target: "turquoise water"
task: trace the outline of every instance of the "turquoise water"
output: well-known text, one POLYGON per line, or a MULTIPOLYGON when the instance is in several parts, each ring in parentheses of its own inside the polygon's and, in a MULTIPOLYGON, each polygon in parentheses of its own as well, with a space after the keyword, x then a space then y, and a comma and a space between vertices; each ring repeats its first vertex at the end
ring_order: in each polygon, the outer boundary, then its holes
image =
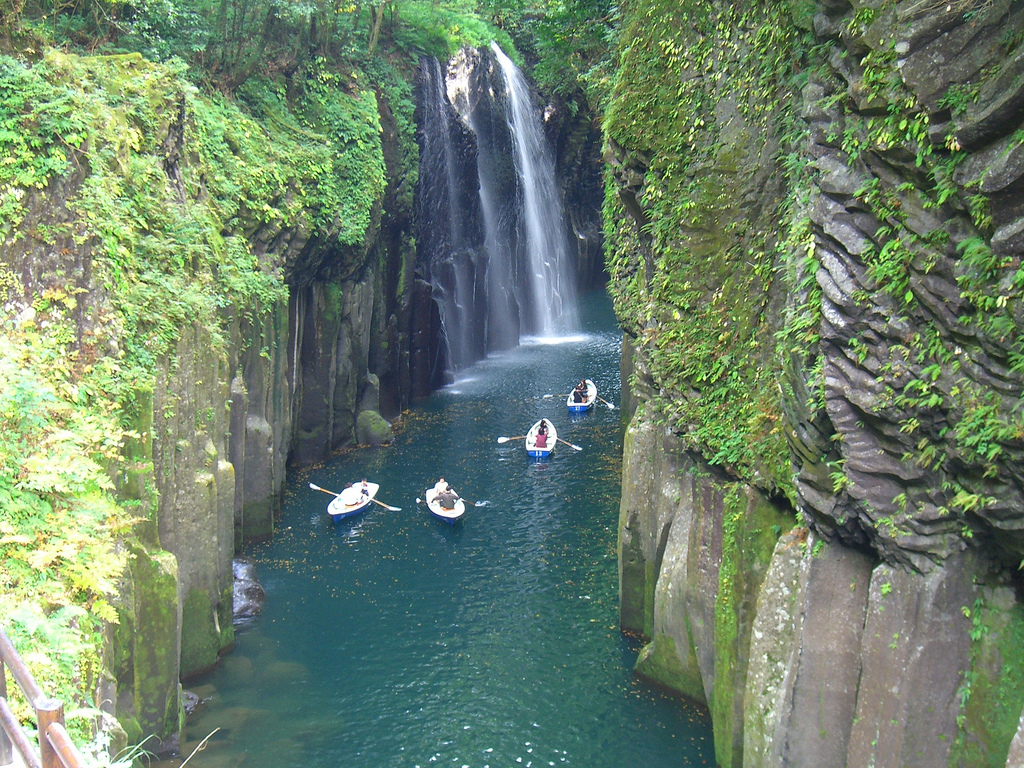
POLYGON ((620 485, 620 413, 603 406, 570 420, 563 395, 584 375, 596 381, 601 397, 618 404, 620 338, 607 296, 600 291, 583 298, 584 331, 568 339, 530 343, 475 365, 459 380, 404 416, 392 447, 341 452, 325 466, 291 475, 275 540, 249 548, 268 598, 263 616, 237 631, 235 649, 209 677, 188 686, 208 700, 188 726, 184 755, 216 728, 205 749, 190 760, 191 767, 238 766, 381 768, 388 766, 525 766, 714 766, 710 724, 704 712, 668 697, 632 678, 637 645, 618 631, 616 536, 620 485), (395 513, 375 505, 358 518, 333 525, 325 510, 331 497, 308 488, 310 482, 334 490, 364 477, 381 484, 378 500, 403 509, 395 513), (477 502, 454 527, 433 518, 417 500, 442 474, 464 498, 477 502), (497 436, 520 436, 541 415, 553 420, 560 437, 584 449, 580 453, 561 443, 549 460, 529 460, 520 440, 498 445, 497 436))

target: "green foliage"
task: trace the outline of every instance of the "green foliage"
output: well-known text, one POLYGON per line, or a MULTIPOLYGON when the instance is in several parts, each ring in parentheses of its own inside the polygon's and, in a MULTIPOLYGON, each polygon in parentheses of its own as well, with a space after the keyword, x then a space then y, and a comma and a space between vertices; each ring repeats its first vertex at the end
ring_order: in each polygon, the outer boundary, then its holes
POLYGON ((620 19, 617 3, 606 0, 569 0, 565 2, 550 3, 546 13, 538 15, 528 26, 535 41, 535 52, 537 62, 532 72, 541 90, 572 100, 578 91, 583 91, 593 111, 599 114, 610 95, 615 75, 615 61, 612 55, 617 45, 620 19))
MULTIPOLYGON (((618 79, 605 116, 605 134, 621 151, 625 163, 644 173, 639 199, 644 219, 639 237, 614 221, 624 215, 614 188, 606 198, 606 245, 617 314, 637 338, 667 405, 672 423, 695 449, 741 476, 790 493, 791 483, 788 454, 782 431, 774 350, 761 343, 771 320, 767 312, 778 245, 775 226, 782 200, 762 199, 757 217, 740 207, 747 169, 766 148, 784 145, 801 130, 796 119, 785 117, 796 75, 794 66, 800 43, 783 6, 721 7, 695 3, 656 2, 624 11, 618 79), (718 122, 715 115, 717 103, 735 105, 743 120, 718 122)), ((794 163, 789 171, 799 175, 803 166, 794 163)))
MULTIPOLYGON (((6 323, 0 338, 0 594, 0 614, 5 616, 4 627, 35 677, 49 694, 63 699, 69 708, 94 707, 91 697, 99 675, 97 651, 101 643, 101 622, 118 620, 110 603, 128 558, 115 542, 135 520, 108 497, 113 484, 105 468, 118 462, 123 433, 116 421, 116 405, 101 388, 100 376, 81 378, 67 351, 30 321, 18 327, 6 323)), ((77 737, 91 736, 89 721, 68 720, 77 737)), ((66 308, 60 305, 36 316, 39 321, 58 318, 66 308)), ((27 714, 25 702, 19 702, 17 712, 27 714)))
POLYGON ((27 190, 42 190, 53 179, 64 175, 69 170, 69 159, 83 143, 88 132, 87 121, 77 105, 73 90, 59 83, 51 83, 47 61, 32 69, 8 57, 0 57, 0 154, 3 158, 0 168, 0 242, 13 235, 22 218, 21 201, 27 190))
POLYGON ((516 59, 515 47, 507 33, 481 18, 471 9, 460 3, 436 3, 429 0, 406 0, 399 4, 397 16, 389 31, 394 46, 409 55, 414 61, 423 55, 433 56, 443 61, 448 59, 462 46, 487 48, 495 40, 505 52, 516 59))
POLYGON ((329 230, 332 225, 340 227, 336 238, 342 246, 361 244, 371 226, 371 211, 378 204, 385 188, 386 172, 380 138, 381 127, 375 92, 368 89, 346 94, 337 75, 328 71, 321 60, 316 60, 305 78, 306 90, 299 106, 303 121, 309 127, 323 132, 328 139, 331 150, 330 164, 315 163, 308 167, 317 193, 315 199, 317 215, 314 222, 319 230, 329 230))

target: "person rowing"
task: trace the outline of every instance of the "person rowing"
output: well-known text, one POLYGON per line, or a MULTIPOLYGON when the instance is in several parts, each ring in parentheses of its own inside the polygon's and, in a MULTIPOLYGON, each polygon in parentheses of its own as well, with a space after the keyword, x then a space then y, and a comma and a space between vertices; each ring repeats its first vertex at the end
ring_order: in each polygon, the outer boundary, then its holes
POLYGON ((535 446, 538 448, 547 448, 548 429, 546 420, 542 419, 537 432, 535 442, 535 446))
POLYGON ((449 510, 455 509, 456 504, 459 498, 457 493, 447 484, 446 484, 444 489, 436 497, 442 509, 449 510))

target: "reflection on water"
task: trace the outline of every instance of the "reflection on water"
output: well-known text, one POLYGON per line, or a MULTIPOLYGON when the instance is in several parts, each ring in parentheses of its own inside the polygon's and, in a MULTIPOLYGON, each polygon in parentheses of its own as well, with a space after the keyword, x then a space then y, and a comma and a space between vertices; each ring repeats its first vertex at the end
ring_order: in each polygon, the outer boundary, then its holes
POLYGON ((483 361, 403 418, 392 447, 342 452, 325 466, 291 476, 276 539, 249 549, 269 599, 263 616, 237 632, 236 648, 209 677, 189 687, 207 701, 188 727, 184 754, 217 727, 206 748, 189 762, 192 767, 240 766, 381 768, 387 766, 713 766, 710 726, 704 714, 646 687, 630 675, 638 648, 618 633, 616 537, 620 483, 620 413, 601 406, 569 419, 564 394, 584 375, 595 381, 603 398, 618 403, 619 337, 606 295, 594 294, 584 301, 585 334, 553 343, 530 343, 483 361), (309 481, 334 490, 363 477, 381 484, 378 500, 403 509, 395 513, 374 505, 360 517, 334 525, 326 514, 327 497, 308 488, 309 481), (529 462, 521 440, 498 445, 496 437, 522 435, 541 415, 554 421, 560 436, 584 449, 579 453, 562 444, 547 461, 529 462), (469 501, 478 501, 454 527, 433 518, 417 498, 442 475, 469 501))

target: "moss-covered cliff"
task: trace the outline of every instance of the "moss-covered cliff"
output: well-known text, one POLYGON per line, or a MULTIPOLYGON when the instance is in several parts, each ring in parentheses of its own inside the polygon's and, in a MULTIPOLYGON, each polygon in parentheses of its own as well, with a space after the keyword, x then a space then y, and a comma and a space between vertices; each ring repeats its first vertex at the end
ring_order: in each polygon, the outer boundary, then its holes
MULTIPOLYGON (((378 236, 389 181, 382 118, 392 135, 398 132, 394 115, 413 111, 410 101, 383 108, 386 88, 341 81, 340 75, 314 63, 288 97, 283 83, 251 78, 235 101, 198 91, 180 69, 151 63, 138 56, 81 57, 52 52, 30 66, 11 58, 2 61, 4 138, 2 261, 7 373, 21 366, 42 372, 56 422, 23 425, 22 445, 44 440, 42 462, 63 442, 108 459, 106 476, 92 482, 114 502, 105 539, 115 568, 125 525, 135 526, 122 600, 115 599, 112 575, 77 581, 64 564, 92 557, 82 544, 56 549, 53 603, 83 601, 91 610, 78 625, 85 639, 117 614, 122 625, 112 638, 119 694, 115 711, 133 734, 173 737, 179 729, 177 679, 208 669, 232 640, 232 556, 243 539, 268 535, 287 460, 317 462, 338 446, 355 444, 358 413, 380 406, 365 390, 380 387, 370 369, 370 348, 390 337, 399 348, 408 329, 400 325, 412 263, 411 238, 395 233, 387 244, 378 236), (108 415, 90 444, 62 412, 108 415), (107 601, 124 606, 111 614, 107 601)), ((82 482, 73 463, 48 466, 49 482, 41 483, 14 439, 6 486, 15 506, 50 502, 56 515, 80 516, 82 482)), ((13 574, 3 597, 9 608, 34 602, 29 580, 13 574)), ((375 356, 378 375, 409 379, 401 359, 375 356)), ((8 548, 27 532, 43 530, 32 518, 9 520, 8 548)), ((393 180, 414 173, 415 153, 394 156, 393 180)), ((393 415, 408 396, 396 387, 390 399, 393 415)), ((396 143, 414 144, 409 119, 396 143)), ((8 418, 24 417, 20 404, 13 401, 8 418)))
MULTIPOLYGON (((264 30, 253 38, 252 16, 232 30, 212 24, 206 48, 197 48, 199 15, 158 21, 143 7, 130 19, 92 16, 89 7, 62 9, 51 27, 33 26, 43 8, 20 4, 0 12, 0 339, 0 613, 45 686, 80 715, 71 724, 81 744, 101 725, 120 744, 153 735, 146 749, 173 752, 182 723, 179 681, 209 669, 233 642, 231 557, 246 540, 270 536, 287 465, 321 463, 337 448, 388 441, 393 419, 434 384, 431 350, 438 346, 437 308, 417 266, 413 199, 419 176, 414 77, 420 55, 450 56, 463 44, 497 40, 513 52, 509 35, 461 9, 412 1, 385 18, 385 7, 305 8, 284 16, 267 4, 264 30), (118 53, 91 56, 82 49, 86 42, 118 53), (189 66, 168 54, 189 55, 189 66)), ((596 135, 585 119, 563 115, 555 132, 593 150, 596 135)), ((580 263, 594 260, 599 239, 588 230, 580 263)), ((583 185, 580 154, 567 185, 583 185)))
POLYGON ((637 671, 709 704, 714 719, 716 750, 721 765, 1004 765, 1024 700, 1013 638, 1020 628, 1019 590, 1022 427, 1020 181, 1022 15, 1009 3, 770 3, 747 7, 702 2, 625 4, 619 79, 605 122, 609 163, 605 221, 616 304, 632 349, 629 385, 640 402, 629 427, 621 521, 622 625, 649 640, 637 671))

